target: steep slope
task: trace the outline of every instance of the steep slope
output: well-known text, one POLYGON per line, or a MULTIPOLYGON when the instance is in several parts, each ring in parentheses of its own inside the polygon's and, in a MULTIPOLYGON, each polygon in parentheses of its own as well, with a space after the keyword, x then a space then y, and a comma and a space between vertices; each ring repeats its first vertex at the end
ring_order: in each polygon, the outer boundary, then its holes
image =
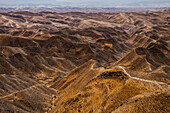
MULTIPOLYGON (((58 93, 53 99, 52 103, 53 103, 51 107, 47 110, 52 113, 55 112, 60 112, 64 113, 65 112, 69 113, 88 112, 102 113, 104 112, 108 113, 113 111, 125 104, 128 100, 137 96, 141 94, 144 95, 151 92, 154 93, 154 92, 158 92, 160 93, 164 91, 169 90, 168 85, 163 83, 155 82, 139 79, 134 78, 127 75, 122 69, 118 67, 113 69, 100 69, 99 74, 96 74, 96 76, 93 76, 94 73, 89 68, 87 72, 85 70, 90 66, 86 64, 76 69, 65 77, 62 78, 57 80, 51 87, 57 89, 58 93), (88 84, 84 85, 83 86, 84 81, 88 82, 88 84), (72 72, 79 72, 79 76, 75 73, 72 72), (79 80, 80 78, 82 81, 81 83, 79 80), (86 75, 85 77, 83 76, 86 75)), ((144 109, 142 105, 136 112, 140 112, 140 109, 144 109)), ((168 111, 168 107, 163 110, 168 111)), ((97 69, 96 67, 95 72, 97 72, 98 68, 97 69)), ((161 102, 161 98, 157 100, 161 102)), ((166 102, 162 104, 166 106, 166 102)), ((145 109, 149 110, 149 107, 145 109)), ((156 110, 154 108, 150 110, 156 110)), ((162 98, 168 98, 166 97, 162 96, 164 97, 162 98)), ((151 101, 155 101, 154 99, 151 101)))
POLYGON ((159 93, 161 92, 158 92, 154 93, 150 93, 143 95, 139 95, 129 100, 128 101, 128 102, 123 105, 119 108, 112 112, 113 113, 128 113, 126 112, 136 113, 136 111, 145 112, 150 112, 154 113, 161 112, 163 113, 164 112, 170 111, 168 104, 169 98, 169 94, 170 96, 169 92, 165 92, 159 93))
POLYGON ((130 73, 131 76, 140 77, 140 78, 154 80, 167 83, 168 85, 169 83, 169 70, 170 66, 169 62, 170 64, 169 54, 165 54, 170 51, 165 47, 163 49, 160 45, 156 44, 152 44, 145 48, 141 48, 143 47, 136 48, 131 51, 121 59, 117 62, 111 66, 110 67, 118 66, 122 66, 127 69, 127 72, 130 73))
POLYGON ((33 80, 23 75, 24 76, 18 75, 9 75, 1 74, 0 77, 0 96, 1 94, 0 101, 0 112, 4 113, 9 112, 21 112, 25 113, 32 112, 45 112, 50 105, 50 101, 52 98, 51 94, 52 95, 55 94, 55 91, 49 88, 42 84, 40 84, 33 80))

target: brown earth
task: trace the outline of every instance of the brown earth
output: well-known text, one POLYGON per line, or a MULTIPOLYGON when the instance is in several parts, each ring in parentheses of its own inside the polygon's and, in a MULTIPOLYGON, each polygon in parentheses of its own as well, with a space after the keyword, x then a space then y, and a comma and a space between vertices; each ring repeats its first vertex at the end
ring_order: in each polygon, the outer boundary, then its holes
POLYGON ((170 10, 164 10, 166 11, 131 13, 84 13, 76 12, 64 13, 42 12, 38 13, 26 12, 18 12, 0 13, 0 112, 4 113, 9 112, 19 112, 23 113, 34 112, 43 113, 47 112, 56 113, 107 113, 142 113, 146 112, 151 113, 166 113, 170 112, 169 106, 170 96, 169 86, 170 82, 170 45, 170 22, 170 10))

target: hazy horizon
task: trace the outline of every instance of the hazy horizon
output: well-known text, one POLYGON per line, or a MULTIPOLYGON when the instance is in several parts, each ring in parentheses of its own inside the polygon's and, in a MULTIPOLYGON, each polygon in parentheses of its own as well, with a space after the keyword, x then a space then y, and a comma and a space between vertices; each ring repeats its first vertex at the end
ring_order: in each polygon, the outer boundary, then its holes
POLYGON ((49 1, 43 0, 10 0, 1 0, 0 3, 0 7, 23 7, 29 6, 27 7, 42 7, 40 6, 47 7, 67 7, 65 6, 74 7, 170 7, 170 1, 168 0, 137 0, 139 1, 133 0, 121 0, 123 1, 117 0, 98 0, 47 0, 49 1))

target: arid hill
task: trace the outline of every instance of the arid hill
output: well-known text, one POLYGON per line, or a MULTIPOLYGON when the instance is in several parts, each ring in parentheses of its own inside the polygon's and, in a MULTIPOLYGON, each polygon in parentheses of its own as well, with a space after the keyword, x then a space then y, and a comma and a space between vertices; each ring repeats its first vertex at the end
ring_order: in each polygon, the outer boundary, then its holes
POLYGON ((170 10, 163 11, 151 12, 103 13, 85 13, 75 12, 65 13, 43 12, 36 13, 30 12, 18 12, 0 13, 0 112, 4 113, 11 112, 31 113, 35 112, 42 113, 48 112, 53 113, 102 113, 166 113, 170 112, 170 86, 170 10))

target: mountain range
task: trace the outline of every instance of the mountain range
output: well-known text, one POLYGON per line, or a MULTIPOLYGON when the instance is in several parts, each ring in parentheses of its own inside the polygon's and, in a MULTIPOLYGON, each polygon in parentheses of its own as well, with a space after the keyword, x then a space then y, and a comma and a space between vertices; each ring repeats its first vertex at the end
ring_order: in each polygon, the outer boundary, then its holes
POLYGON ((170 9, 165 10, 141 12, 94 13, 76 12, 67 12, 63 13, 49 12, 37 12, 21 11, 0 13, 0 113, 61 113, 169 113, 170 109, 169 105, 170 99, 170 9))
POLYGON ((32 7, 38 7, 42 6, 47 7, 61 7, 65 6, 76 7, 169 7, 170 5, 170 1, 168 0, 137 0, 139 1, 133 0, 121 0, 123 1, 117 0, 104 0, 106 1, 100 0, 63 0, 47 0, 49 1, 43 0, 28 0, 30 1, 22 0, 17 0, 13 1, 9 0, 1 0, 0 2, 0 6, 3 7, 19 7, 19 6, 23 7, 27 6, 32 7))

